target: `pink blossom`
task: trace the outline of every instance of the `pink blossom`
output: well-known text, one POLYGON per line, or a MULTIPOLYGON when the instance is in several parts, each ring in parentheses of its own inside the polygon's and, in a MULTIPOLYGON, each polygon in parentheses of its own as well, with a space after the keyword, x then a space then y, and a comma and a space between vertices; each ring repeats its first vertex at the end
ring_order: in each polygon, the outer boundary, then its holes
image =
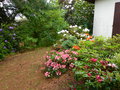
POLYGON ((89 77, 93 75, 90 73, 87 74, 89 77))
POLYGON ((103 65, 109 64, 108 63, 108 61, 99 60, 101 61, 99 62, 103 65))
POLYGON ((47 59, 50 59, 50 56, 46 56, 47 59))
POLYGON ((65 53, 69 53, 71 51, 69 50, 65 50, 65 53))
POLYGON ((59 56, 55 56, 55 59, 59 60, 61 57, 59 56))
POLYGON ((50 72, 45 72, 45 74, 43 74, 47 77, 50 77, 50 72))
POLYGON ((85 65, 84 68, 86 69, 91 68, 87 65, 85 65))
POLYGON ((92 63, 93 62, 96 62, 98 60, 94 58, 91 58, 92 63))
POLYGON ((52 60, 50 59, 44 64, 49 67, 52 62, 52 60))
POLYGON ((62 62, 64 63, 68 60, 64 60, 62 62))
POLYGON ((56 75, 60 76, 62 74, 59 70, 58 72, 57 70, 56 75))
POLYGON ((61 55, 62 58, 65 59, 69 58, 69 54, 65 54, 61 55))
POLYGON ((71 56, 70 58, 69 56, 68 60, 72 60, 71 56))
POLYGON ((61 68, 61 65, 59 64, 57 64, 53 66, 53 70, 57 70, 57 69, 61 68))
POLYGON ((102 79, 101 79, 96 80, 100 83, 104 80, 102 79))
POLYGON ((96 75, 96 79, 98 80, 101 79, 100 75, 96 75))
POLYGON ((57 52, 55 50, 51 50, 50 52, 57 52))
POLYGON ((64 53, 65 52, 60 52, 57 54, 63 55, 64 53))
POLYGON ((75 56, 74 58, 75 62, 77 59, 75 56))
POLYGON ((72 51, 73 54, 78 55, 78 53, 74 51, 72 51))
POLYGON ((74 64, 72 63, 69 65, 72 69, 74 66, 74 64))
POLYGON ((50 66, 54 67, 57 63, 56 62, 52 62, 50 66))
POLYGON ((61 69, 62 67, 63 69, 66 68, 66 65, 61 65, 61 69))

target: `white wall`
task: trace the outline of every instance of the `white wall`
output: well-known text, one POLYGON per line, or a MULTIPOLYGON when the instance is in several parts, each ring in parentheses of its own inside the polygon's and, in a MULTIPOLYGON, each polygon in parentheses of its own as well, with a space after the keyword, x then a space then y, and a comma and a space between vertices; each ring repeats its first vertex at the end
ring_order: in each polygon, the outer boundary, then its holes
POLYGON ((113 25, 114 14, 115 6, 115 2, 120 2, 120 0, 96 0, 95 5, 95 10, 94 19, 93 34, 95 36, 102 36, 100 35, 107 37, 111 37, 112 35, 112 31, 113 27, 112 29, 113 25))

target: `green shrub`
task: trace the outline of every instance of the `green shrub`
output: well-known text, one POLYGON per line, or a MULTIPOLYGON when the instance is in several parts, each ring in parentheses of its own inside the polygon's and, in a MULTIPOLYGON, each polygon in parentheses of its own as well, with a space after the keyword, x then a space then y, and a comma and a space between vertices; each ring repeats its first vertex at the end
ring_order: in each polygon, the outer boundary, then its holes
POLYGON ((25 4, 24 6, 26 7, 25 10, 24 12, 23 10, 23 14, 27 17, 27 21, 21 23, 19 27, 18 28, 19 32, 19 36, 21 37, 23 42, 24 42, 26 48, 29 45, 32 49, 32 45, 33 47, 36 46, 49 46, 56 42, 59 38, 58 34, 56 33, 60 30, 64 28, 68 25, 64 20, 64 10, 61 10, 57 4, 55 3, 50 4, 46 3, 45 3, 41 6, 38 4, 42 3, 43 0, 37 0, 33 1, 29 1, 31 2, 25 4), (35 44, 33 45, 34 44, 29 44, 31 43, 30 42, 35 44), (34 6, 33 4, 32 2, 34 2, 34 6), (44 8, 41 7, 44 6, 44 8))

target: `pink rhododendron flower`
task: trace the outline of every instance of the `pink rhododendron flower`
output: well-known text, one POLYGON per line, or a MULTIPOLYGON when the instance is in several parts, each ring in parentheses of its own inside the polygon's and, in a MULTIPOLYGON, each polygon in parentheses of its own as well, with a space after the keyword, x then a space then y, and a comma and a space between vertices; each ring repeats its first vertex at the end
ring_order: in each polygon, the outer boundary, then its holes
POLYGON ((59 60, 61 57, 59 56, 55 56, 55 59, 59 60))
POLYGON ((91 68, 89 66, 85 65, 84 68, 86 69, 91 68))
POLYGON ((98 80, 101 79, 100 75, 96 75, 96 79, 98 80))
POLYGON ((69 65, 72 69, 74 66, 74 64, 72 63, 69 65))
POLYGON ((60 67, 61 69, 61 65, 59 64, 57 64, 53 66, 53 70, 58 70, 60 67))
POLYGON ((50 59, 44 64, 48 67, 49 67, 52 62, 52 60, 50 59))
POLYGON ((62 74, 59 70, 58 72, 57 70, 56 75, 60 76, 62 74))
POLYGON ((54 67, 57 63, 56 62, 52 62, 50 66, 54 67))
POLYGON ((62 62, 64 63, 68 60, 64 60, 62 62))
POLYGON ((77 59, 75 56, 74 58, 75 62, 77 59))
POLYGON ((50 72, 45 72, 45 74, 43 74, 47 77, 50 77, 50 72))
POLYGON ((100 63, 103 65, 107 65, 108 63, 108 61, 100 60, 100 63))
POLYGON ((62 58, 65 59, 69 58, 69 54, 65 54, 61 55, 62 58))
POLYGON ((65 52, 60 52, 57 54, 63 55, 64 53, 65 52))
POLYGON ((66 68, 66 65, 61 65, 61 69, 62 67, 63 69, 66 68))
POLYGON ((51 50, 50 52, 57 52, 55 50, 51 50))
POLYGON ((100 83, 104 80, 102 79, 101 79, 96 80, 100 83))
POLYGON ((92 63, 93 62, 96 62, 98 60, 94 58, 91 58, 92 63))
POLYGON ((71 56, 70 58, 69 56, 68 60, 72 60, 71 56))
POLYGON ((78 55, 78 53, 74 51, 72 51, 73 54, 78 55))
POLYGON ((47 59, 50 59, 50 56, 46 56, 47 59))
POLYGON ((89 77, 93 75, 90 73, 87 74, 89 77))
POLYGON ((69 53, 71 51, 69 50, 65 50, 65 53, 69 53))

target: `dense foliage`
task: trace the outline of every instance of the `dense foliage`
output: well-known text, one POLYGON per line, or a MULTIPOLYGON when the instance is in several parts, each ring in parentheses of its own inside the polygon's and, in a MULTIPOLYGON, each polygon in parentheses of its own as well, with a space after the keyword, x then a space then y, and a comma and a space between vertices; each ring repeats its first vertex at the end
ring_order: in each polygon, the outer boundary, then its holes
POLYGON ((90 29, 92 33, 93 24, 93 20, 94 10, 94 5, 83 0, 77 0, 71 3, 75 3, 73 4, 70 3, 69 5, 69 3, 65 5, 65 8, 69 11, 67 11, 65 19, 66 19, 66 22, 67 20, 69 24, 73 25, 77 25, 81 26, 81 25, 85 28, 86 27, 90 29))
MULTIPOLYGON (((73 70, 76 82, 71 85, 71 89, 80 90, 84 89, 91 90, 95 89, 100 90, 104 89, 107 90, 118 90, 120 87, 120 66, 119 68, 120 61, 119 63, 120 57, 120 39, 120 35, 117 35, 112 38, 108 39, 101 37, 89 38, 92 36, 87 36, 89 39, 85 38, 85 36, 84 35, 83 39, 75 38, 76 41, 77 39, 77 43, 72 42, 73 44, 69 48, 69 50, 73 50, 77 53, 76 56, 76 62, 73 57, 71 60, 75 61, 73 62, 72 62, 74 66, 73 70)), ((47 68, 47 73, 45 73, 45 77, 48 72, 50 76, 51 74, 51 73, 55 72, 53 69, 51 65, 52 62, 56 62, 57 60, 54 58, 58 56, 59 57, 58 62, 60 63, 65 59, 61 59, 64 54, 64 53, 61 55, 58 54, 65 51, 61 48, 66 48, 62 44, 60 49, 59 47, 59 51, 54 52, 57 54, 52 54, 49 57, 48 61, 49 65, 47 68), (49 59, 54 60, 50 62, 49 59)), ((62 39, 63 39, 68 35, 70 37, 75 37, 76 33, 71 33, 74 35, 69 34, 67 30, 63 30, 57 33, 61 34, 62 32, 63 36, 62 39), (64 35, 65 33, 66 35, 64 35)), ((68 54, 65 60, 68 61, 69 57, 69 56, 73 56, 68 54)), ((68 46, 71 42, 72 41, 69 41, 67 40, 68 46)), ((76 28, 78 27, 71 26, 69 27, 76 28)), ((60 72, 61 74, 57 76, 60 76, 62 73, 62 69, 60 72)), ((83 28, 82 33, 84 33, 84 29, 83 28)), ((68 48, 65 49, 68 51, 68 48)), ((56 63, 55 66, 57 65, 56 63)), ((69 68, 64 68, 67 69, 69 68)), ((63 40, 62 42, 64 42, 63 40)), ((67 46, 66 44, 65 46, 67 46)))
POLYGON ((62 29, 66 27, 67 25, 67 24, 64 20, 63 15, 64 17, 64 11, 59 8, 59 5, 55 4, 56 3, 51 3, 48 5, 46 4, 49 4, 44 1, 44 2, 43 4, 43 0, 36 0, 36 1, 30 1, 27 3, 25 3, 25 6, 23 10, 24 10, 23 13, 27 18, 27 21, 26 22, 22 22, 19 27, 18 30, 20 30, 19 36, 20 35, 26 48, 28 48, 38 46, 47 46, 51 45, 58 40, 59 36, 58 38, 57 32, 62 29), (33 3, 34 2, 35 6, 34 7, 33 3), (39 4, 42 3, 41 5, 39 4))
POLYGON ((100 90, 104 88, 109 90, 118 89, 120 86, 119 87, 120 80, 120 76, 119 78, 120 73, 119 64, 120 42, 117 42, 120 40, 119 38, 120 36, 117 36, 112 39, 109 39, 107 40, 101 37, 95 39, 94 42, 86 41, 82 41, 78 44, 80 48, 82 49, 78 50, 79 55, 78 57, 78 61, 75 62, 76 68, 74 69, 75 75, 75 79, 78 81, 77 86, 75 83, 75 88, 78 88, 76 89, 81 90, 83 88, 87 88, 88 90, 92 89, 96 89, 100 90), (117 53, 118 53, 118 55, 114 55, 117 53), (114 43, 114 44, 112 43, 113 41, 114 43), (116 59, 117 57, 117 61, 116 59), (113 61, 114 60, 116 61, 113 61))
POLYGON ((20 41, 18 35, 17 36, 16 24, 13 24, 9 25, 2 25, 2 28, 0 28, 0 59, 1 59, 6 55, 14 52, 19 50, 19 43, 20 41))

